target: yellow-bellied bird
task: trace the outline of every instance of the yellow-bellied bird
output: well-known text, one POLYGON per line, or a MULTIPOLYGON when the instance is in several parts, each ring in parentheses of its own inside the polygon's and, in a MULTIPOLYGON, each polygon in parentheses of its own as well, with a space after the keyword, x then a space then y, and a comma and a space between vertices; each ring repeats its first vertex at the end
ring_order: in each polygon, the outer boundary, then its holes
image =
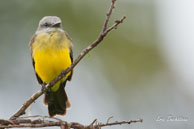
MULTIPOLYGON (((39 84, 43 86, 48 83, 54 79, 60 74, 62 70, 64 70, 70 66, 73 61, 73 57, 72 48, 71 38, 68 35, 62 28, 62 23, 60 18, 55 16, 45 16, 40 20, 37 31, 35 33, 30 42, 30 45, 32 61, 36 76, 39 83, 39 84)), ((65 88, 66 82, 67 80, 70 81, 72 77, 72 72, 74 71, 71 71, 62 79, 57 83, 49 90, 45 93, 44 102, 48 106, 48 110, 49 114, 51 117, 57 115, 65 115, 66 111, 66 109, 70 107, 70 103, 64 88, 65 88)))

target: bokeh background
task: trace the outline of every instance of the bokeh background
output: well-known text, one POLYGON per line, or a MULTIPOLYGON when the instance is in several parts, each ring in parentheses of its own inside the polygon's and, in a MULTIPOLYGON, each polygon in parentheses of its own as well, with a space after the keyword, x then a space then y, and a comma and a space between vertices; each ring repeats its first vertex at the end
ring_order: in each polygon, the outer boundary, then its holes
MULTIPOLYGON (((113 129, 119 128, 124 129, 189 129, 193 128, 194 124, 194 38, 194 6, 194 2, 190 0, 181 1, 177 0, 118 0, 111 19, 110 25, 117 19, 124 15, 128 16, 125 22, 107 36, 100 45, 96 48, 78 64, 74 70, 73 80, 67 84, 67 91, 72 107, 68 112, 66 116, 58 118, 68 121, 76 121, 84 124, 88 124, 96 118, 101 122, 105 122, 111 116, 115 116, 111 121, 127 120, 143 118, 145 122, 129 125, 106 127, 113 129)), ((35 77, 31 61, 30 52, 28 45, 29 41, 36 30, 39 21, 43 16, 54 15, 59 16, 63 22, 63 28, 72 36, 74 47, 74 58, 87 46, 96 39, 101 29, 104 22, 105 16, 110 4, 110 0, 33 0, 29 1, 25 0, 1 0, 0 3, 0 118, 8 118, 34 93, 40 89, 35 77)), ((42 103, 42 96, 27 111, 27 115, 48 115, 47 108, 42 103)))

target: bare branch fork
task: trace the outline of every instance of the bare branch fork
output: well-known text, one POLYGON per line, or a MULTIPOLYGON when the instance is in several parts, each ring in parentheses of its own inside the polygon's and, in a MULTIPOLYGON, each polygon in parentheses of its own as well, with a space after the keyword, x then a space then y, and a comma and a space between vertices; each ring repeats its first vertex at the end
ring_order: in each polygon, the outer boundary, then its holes
POLYGON ((62 73, 45 86, 45 90, 44 91, 40 90, 31 96, 19 109, 13 116, 11 116, 9 120, 0 119, 0 128, 23 128, 30 127, 35 128, 40 127, 59 126, 63 129, 67 129, 71 128, 78 129, 98 129, 105 126, 117 125, 124 124, 129 124, 144 121, 141 119, 128 121, 116 122, 111 123, 107 122, 106 124, 101 123, 95 124, 97 121, 98 120, 94 120, 91 124, 87 126, 77 123, 74 122, 68 123, 65 121, 59 120, 61 119, 46 117, 48 118, 57 120, 58 121, 44 120, 45 119, 41 120, 42 119, 33 120, 29 119, 29 117, 24 118, 20 117, 21 115, 25 114, 25 110, 38 98, 54 85, 60 80, 77 65, 84 56, 95 47, 105 38, 108 33, 114 29, 116 29, 118 25, 122 23, 125 19, 126 17, 124 16, 120 19, 115 21, 115 22, 112 26, 108 27, 108 25, 113 8, 114 10, 116 0, 112 0, 110 8, 107 13, 106 16, 105 22, 103 26, 102 30, 97 39, 87 47, 84 49, 82 51, 79 55, 67 69, 61 72, 62 73))

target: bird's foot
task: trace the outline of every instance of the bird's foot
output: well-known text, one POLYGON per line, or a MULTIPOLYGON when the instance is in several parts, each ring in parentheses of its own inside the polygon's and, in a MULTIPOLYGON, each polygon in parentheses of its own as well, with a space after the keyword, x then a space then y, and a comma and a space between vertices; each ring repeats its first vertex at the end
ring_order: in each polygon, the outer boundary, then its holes
POLYGON ((42 86, 41 91, 44 93, 45 92, 46 84, 47 83, 43 83, 42 86))

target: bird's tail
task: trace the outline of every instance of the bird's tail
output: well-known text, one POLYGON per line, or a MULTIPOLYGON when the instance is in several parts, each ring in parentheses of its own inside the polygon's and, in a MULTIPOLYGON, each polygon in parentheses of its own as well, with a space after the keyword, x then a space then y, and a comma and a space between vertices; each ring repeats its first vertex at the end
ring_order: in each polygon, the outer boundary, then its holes
POLYGON ((48 105, 48 111, 50 116, 52 117, 58 114, 59 115, 65 115, 66 113, 66 109, 70 107, 70 103, 68 99, 67 95, 64 88, 66 83, 66 81, 62 83, 61 82, 59 89, 55 92, 54 92, 50 90, 45 93, 44 103, 47 105, 48 105))

